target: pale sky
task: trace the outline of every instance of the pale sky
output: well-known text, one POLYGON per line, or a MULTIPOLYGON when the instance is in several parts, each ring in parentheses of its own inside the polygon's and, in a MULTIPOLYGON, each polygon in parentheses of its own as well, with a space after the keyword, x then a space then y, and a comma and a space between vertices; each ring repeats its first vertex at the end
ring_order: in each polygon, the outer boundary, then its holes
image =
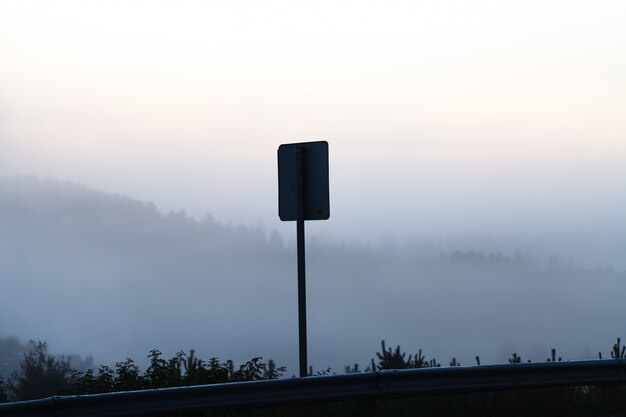
POLYGON ((198 219, 209 213, 219 221, 261 225, 290 233, 293 225, 280 224, 277 214, 276 150, 281 143, 327 139, 331 155, 331 220, 310 225, 313 233, 351 237, 390 233, 443 234, 476 232, 538 234, 575 228, 586 231, 626 230, 623 214, 626 209, 626 13, 625 1, 154 1, 4 1, 0 3, 0 175, 29 174, 79 182, 95 188, 153 202, 163 211, 184 210, 198 219))

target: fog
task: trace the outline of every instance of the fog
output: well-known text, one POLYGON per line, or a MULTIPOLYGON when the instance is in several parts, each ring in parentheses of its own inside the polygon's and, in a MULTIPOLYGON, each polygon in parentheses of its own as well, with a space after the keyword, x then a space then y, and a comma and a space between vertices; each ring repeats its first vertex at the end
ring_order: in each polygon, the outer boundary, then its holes
POLYGON ((513 351, 540 361, 554 346, 564 358, 594 357, 623 335, 624 272, 626 268, 626 81, 626 3, 579 1, 368 1, 146 1, 24 0, 0 3, 0 336, 47 340, 56 353, 93 354, 95 364, 141 357, 154 347, 168 354, 194 347, 200 355, 243 360, 259 354, 295 370, 297 346, 295 224, 278 220, 276 151, 282 143, 328 140, 330 169, 330 220, 307 223, 309 288, 310 361, 317 370, 369 362, 383 339, 412 353, 419 349, 445 364, 453 355, 467 365, 479 354, 485 363, 505 360, 513 351))
MULTIPOLYGON (((274 359, 295 375, 297 367, 297 325, 295 248, 274 230, 221 223, 208 216, 198 223, 181 212, 162 215, 153 204, 102 192, 78 184, 20 176, 0 179, 0 274, 4 283, 0 299, 0 322, 3 336, 15 335, 22 339, 46 339, 54 352, 94 355, 94 363, 113 363, 130 356, 141 363, 150 349, 157 348, 168 354, 193 348, 203 357, 214 356, 242 361, 258 356, 274 359)), ((438 238, 416 235, 411 239, 385 239, 376 244, 315 236, 308 240, 308 298, 310 363, 317 371, 330 367, 337 373, 353 362, 366 366, 384 340, 414 354, 418 349, 445 364, 454 356, 464 365, 471 365, 479 354, 483 363, 503 362, 514 352, 535 361, 546 359, 553 346, 564 359, 596 358, 598 350, 606 353, 616 336, 623 336, 623 301, 626 296, 626 274, 620 265, 583 265, 559 252, 559 246, 567 247, 570 235, 541 242, 490 238, 486 236, 438 238)), ((603 243, 619 252, 622 239, 603 243)), ((574 237, 586 243, 584 233, 574 237)))
POLYGON ((590 2, 486 1, 476 5, 457 1, 374 1, 359 5, 349 0, 335 1, 206 2, 130 1, 105 5, 91 1, 61 0, 52 4, 26 0, 0 4, 0 175, 26 174, 79 182, 110 193, 120 193, 155 203, 160 213, 183 210, 199 222, 208 212, 219 222, 276 228, 286 240, 292 233, 291 225, 279 225, 276 215, 276 150, 281 143, 326 139, 330 143, 332 217, 327 223, 310 225, 311 233, 372 242, 391 234, 401 239, 423 234, 440 237, 486 234, 543 241, 583 230, 595 242, 572 256, 592 256, 592 264, 613 263, 614 248, 602 244, 605 235, 624 229, 626 142, 624 55, 626 7, 622 1, 590 2))

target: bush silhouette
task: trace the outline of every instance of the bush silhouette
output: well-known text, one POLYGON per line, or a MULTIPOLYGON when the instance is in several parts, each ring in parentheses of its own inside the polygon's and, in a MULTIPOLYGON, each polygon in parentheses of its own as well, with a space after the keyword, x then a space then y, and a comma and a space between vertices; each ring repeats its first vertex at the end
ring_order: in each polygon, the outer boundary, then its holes
POLYGON ((6 391, 10 399, 21 400, 40 398, 60 394, 66 391, 72 382, 73 371, 68 360, 62 357, 56 358, 48 353, 48 348, 46 342, 37 342, 31 341, 32 350, 24 354, 24 358, 20 364, 20 370, 13 372, 8 382, 6 391))

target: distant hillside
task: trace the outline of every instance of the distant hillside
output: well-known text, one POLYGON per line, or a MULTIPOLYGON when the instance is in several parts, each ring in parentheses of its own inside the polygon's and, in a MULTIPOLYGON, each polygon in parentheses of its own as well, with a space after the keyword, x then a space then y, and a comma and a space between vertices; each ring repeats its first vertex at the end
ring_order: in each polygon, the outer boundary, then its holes
POLYGON ((212 256, 232 253, 232 248, 260 256, 259 250, 263 251, 263 256, 281 250, 282 244, 278 235, 272 235, 271 243, 267 241, 265 234, 261 230, 223 225, 215 222, 208 216, 201 222, 194 221, 181 212, 160 215, 153 203, 145 203, 123 196, 106 194, 75 183, 46 180, 39 180, 33 177, 0 178, 0 219, 3 230, 17 242, 32 245, 47 245, 59 240, 71 245, 76 244, 84 250, 86 242, 99 250, 123 253, 124 249, 131 248, 135 251, 147 252, 165 247, 174 241, 178 244, 185 243, 189 248, 202 246, 204 252, 212 256))
MULTIPOLYGON (((283 244, 278 234, 255 228, 220 224, 208 217, 198 223, 182 213, 160 214, 154 205, 118 195, 109 195, 78 184, 27 177, 0 178, 0 335, 44 339, 62 352, 93 354, 97 363, 140 355, 156 347, 169 355, 181 349, 195 348, 202 357, 219 356, 241 361, 260 354, 296 370, 297 346, 296 272, 294 247, 283 244)), ((607 268, 582 268, 556 255, 545 262, 520 251, 482 252, 468 245, 441 252, 423 243, 364 245, 328 240, 310 239, 307 250, 310 363, 319 368, 340 368, 355 360, 366 363, 382 338, 396 341, 410 351, 422 348, 428 356, 433 351, 468 363, 479 353, 484 361, 503 360, 515 351, 526 357, 544 357, 550 346, 576 347, 577 351, 561 352, 567 358, 592 357, 623 332, 623 301, 626 297, 626 274, 607 268)))
MULTIPOLYGON (((268 235, 261 230, 215 223, 209 216, 199 223, 180 213, 160 214, 153 205, 117 195, 110 195, 73 183, 27 177, 0 178, 0 273, 6 290, 2 292, 0 306, 3 333, 27 339, 37 337, 60 341, 52 344, 66 351, 75 351, 75 345, 97 354, 110 356, 106 352, 142 351, 155 346, 165 336, 172 349, 184 348, 169 338, 173 335, 198 331, 198 326, 205 326, 208 332, 232 328, 231 319, 243 319, 244 312, 235 311, 238 303, 250 304, 265 287, 275 289, 264 295, 267 303, 280 302, 280 274, 288 277, 291 257, 276 233, 268 235), (99 346, 103 341, 122 339, 124 348, 99 346), (244 287, 251 291, 241 294, 244 287)), ((267 316, 269 320, 280 320, 282 313, 269 310, 255 317, 267 316)), ((240 326, 242 330, 257 331, 254 324, 240 326)))

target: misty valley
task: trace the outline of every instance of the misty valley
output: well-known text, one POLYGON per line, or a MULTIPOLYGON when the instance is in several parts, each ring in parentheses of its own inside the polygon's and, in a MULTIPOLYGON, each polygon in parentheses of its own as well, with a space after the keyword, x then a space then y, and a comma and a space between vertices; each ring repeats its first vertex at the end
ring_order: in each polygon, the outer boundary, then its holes
MULTIPOLYGON (((134 358, 141 369, 149 368, 148 352, 158 348, 167 358, 192 348, 202 358, 219 357, 241 365, 255 357, 271 358, 291 376, 297 368, 297 329, 295 245, 275 231, 219 222, 208 216, 201 220, 192 219, 183 212, 162 214, 154 205, 118 195, 109 195, 78 184, 20 176, 0 178, 0 274, 4 286, 0 296, 0 338, 18 337, 19 344, 31 340, 45 340, 53 353, 73 354, 83 367, 104 364, 111 366, 125 358, 134 358)), ((346 366, 367 368, 382 339, 401 346, 411 355, 421 349, 429 360, 434 358, 445 366, 454 358, 463 365, 473 365, 478 354, 483 363, 506 363, 514 352, 525 360, 544 361, 554 347, 563 360, 594 359, 624 333, 623 315, 626 296, 626 272, 612 265, 584 265, 552 248, 538 253, 510 243, 485 251, 483 243, 473 246, 469 237, 456 246, 453 239, 427 237, 370 243, 313 236, 307 242, 308 282, 309 360, 315 371, 343 372, 346 366)), ((3 373, 18 366, 4 355, 3 373)))

